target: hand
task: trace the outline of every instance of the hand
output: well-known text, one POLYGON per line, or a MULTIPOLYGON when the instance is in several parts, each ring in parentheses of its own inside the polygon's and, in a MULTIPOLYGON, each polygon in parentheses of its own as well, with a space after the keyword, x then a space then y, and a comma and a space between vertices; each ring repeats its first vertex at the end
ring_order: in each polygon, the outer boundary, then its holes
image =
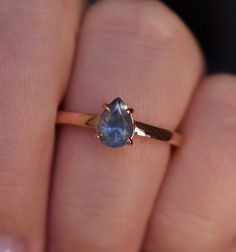
POLYGON ((0 137, 0 252, 72 252, 228 252, 235 251, 236 220, 236 171, 235 167, 236 127, 235 112, 236 80, 234 76, 222 75, 207 77, 204 71, 203 57, 194 38, 179 18, 160 2, 149 0, 102 0, 82 13, 82 0, 56 0, 52 1, 34 0, 0 0, 0 51, 1 69, 0 118, 1 122, 0 137), (101 111, 100 105, 118 96, 123 97, 135 110, 135 119, 172 130, 178 127, 183 135, 183 145, 171 154, 169 144, 136 137, 133 146, 116 149, 110 149, 95 140, 91 130, 61 126, 55 137, 55 120, 59 104, 66 110, 96 113, 101 111))

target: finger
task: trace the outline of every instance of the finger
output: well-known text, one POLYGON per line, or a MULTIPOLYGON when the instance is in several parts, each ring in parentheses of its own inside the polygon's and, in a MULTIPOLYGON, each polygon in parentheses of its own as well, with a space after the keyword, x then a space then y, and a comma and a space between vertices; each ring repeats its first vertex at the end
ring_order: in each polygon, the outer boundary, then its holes
MULTIPOLYGON (((124 98, 136 111, 135 118, 144 122, 165 127, 174 130, 181 119, 195 85, 202 73, 202 58, 194 40, 177 17, 159 2, 153 1, 101 1, 89 10, 83 21, 73 77, 65 102, 65 110, 95 113, 101 111, 100 106, 105 101, 109 101, 118 96, 124 98)), ((51 214, 51 251, 123 251, 137 251, 140 243, 151 208, 169 157, 169 146, 158 142, 136 139, 133 147, 113 150, 94 141, 93 132, 82 129, 74 129, 65 127, 61 130, 57 155, 51 214)))
POLYGON ((230 245, 228 249, 227 248, 226 252, 232 252, 236 251, 236 243, 234 239, 234 243, 230 245))
POLYGON ((76 28, 78 23, 79 4, 76 0, 67 2, 60 0, 52 1, 0 0, 0 60, 1 64, 0 73, 0 85, 1 89, 0 96, 0 122, 1 126, 0 133, 0 251, 43 251, 43 243, 50 163, 53 145, 55 117, 59 101, 63 94, 68 77, 74 49, 76 28))
POLYGON ((235 194, 236 186, 235 182, 236 178, 236 174, 235 165, 236 159, 234 151, 236 146, 236 127, 235 112, 236 78, 225 75, 221 75, 207 78, 199 89, 191 107, 187 114, 187 118, 183 126, 184 142, 181 149, 177 152, 171 164, 170 169, 164 183, 151 221, 151 225, 145 251, 150 252, 154 251, 167 252, 219 252, 225 251, 234 245, 236 225, 235 223, 236 215, 236 201, 235 194))

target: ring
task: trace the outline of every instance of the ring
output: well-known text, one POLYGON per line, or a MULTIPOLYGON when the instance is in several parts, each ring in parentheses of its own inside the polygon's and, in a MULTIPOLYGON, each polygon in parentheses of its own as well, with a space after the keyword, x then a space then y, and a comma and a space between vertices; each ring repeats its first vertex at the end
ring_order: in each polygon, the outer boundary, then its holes
POLYGON ((135 135, 151 138, 158 140, 167 142, 175 146, 179 146, 181 142, 181 134, 174 132, 161 128, 153 126, 140 122, 133 120, 133 114, 134 110, 128 107, 124 101, 120 98, 117 98, 109 104, 106 103, 103 105, 104 109, 103 113, 101 115, 62 111, 58 111, 56 122, 58 124, 62 124, 71 125, 96 129, 95 137, 107 146, 115 148, 117 147, 121 147, 127 144, 133 144, 133 139, 135 135))

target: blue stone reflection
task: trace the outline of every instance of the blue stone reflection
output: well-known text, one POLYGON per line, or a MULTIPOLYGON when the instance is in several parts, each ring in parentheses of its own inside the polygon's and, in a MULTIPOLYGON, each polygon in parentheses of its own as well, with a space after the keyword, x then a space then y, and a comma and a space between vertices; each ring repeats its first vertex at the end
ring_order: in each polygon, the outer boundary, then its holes
POLYGON ((116 98, 110 105, 109 103, 109 110, 111 111, 105 110, 100 117, 97 127, 97 133, 101 134, 100 138, 101 142, 108 146, 116 148, 116 147, 120 147, 126 144, 128 140, 132 137, 134 129, 133 124, 133 122, 131 114, 127 112, 128 108, 126 104, 120 98, 116 98))

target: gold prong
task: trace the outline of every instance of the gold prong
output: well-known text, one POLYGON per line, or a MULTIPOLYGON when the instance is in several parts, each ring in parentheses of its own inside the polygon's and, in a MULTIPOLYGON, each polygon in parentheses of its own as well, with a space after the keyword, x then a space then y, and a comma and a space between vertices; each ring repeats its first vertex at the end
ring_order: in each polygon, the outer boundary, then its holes
POLYGON ((102 134, 100 133, 96 133, 95 136, 95 138, 99 140, 101 138, 102 134))
POLYGON ((127 140, 127 144, 132 145, 133 145, 133 140, 131 138, 127 140))
POLYGON ((106 103, 104 103, 103 106, 104 109, 108 111, 110 111, 109 105, 106 103))
POLYGON ((134 109, 133 108, 129 108, 128 107, 127 112, 132 114, 133 112, 134 114, 134 109))

